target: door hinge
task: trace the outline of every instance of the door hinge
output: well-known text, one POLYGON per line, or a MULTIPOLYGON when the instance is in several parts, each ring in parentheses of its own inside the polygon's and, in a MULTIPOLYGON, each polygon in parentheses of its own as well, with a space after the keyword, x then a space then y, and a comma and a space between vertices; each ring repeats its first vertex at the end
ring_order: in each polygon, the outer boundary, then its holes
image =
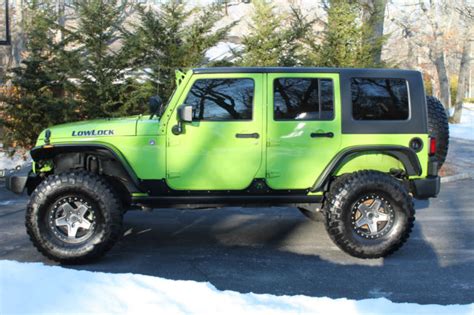
POLYGON ((178 178, 182 175, 178 172, 167 172, 167 178, 171 179, 174 178, 178 178))
POLYGON ((281 141, 280 140, 272 139, 268 139, 267 142, 267 147, 275 146, 279 146, 281 143, 281 141))
POLYGON ((282 174, 278 171, 267 171, 266 177, 269 178, 273 178, 278 177, 282 174))

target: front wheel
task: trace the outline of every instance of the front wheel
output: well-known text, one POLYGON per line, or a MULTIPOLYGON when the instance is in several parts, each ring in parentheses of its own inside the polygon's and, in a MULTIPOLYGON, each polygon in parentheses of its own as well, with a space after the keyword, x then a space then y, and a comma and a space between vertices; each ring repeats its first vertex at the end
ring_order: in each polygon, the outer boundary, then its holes
POLYGON ((324 211, 326 219, 326 228, 332 240, 343 250, 353 256, 361 258, 376 258, 388 256, 401 247, 408 238, 413 226, 414 218, 414 209, 412 199, 408 191, 401 181, 387 174, 374 171, 360 171, 349 175, 337 178, 332 184, 324 205, 324 211))
POLYGON ((63 263, 80 263, 89 261, 102 255, 111 248, 121 235, 123 211, 120 201, 111 187, 105 180, 97 175, 85 172, 72 172, 48 177, 36 188, 27 207, 26 218, 26 228, 31 240, 37 249, 48 258, 63 263))

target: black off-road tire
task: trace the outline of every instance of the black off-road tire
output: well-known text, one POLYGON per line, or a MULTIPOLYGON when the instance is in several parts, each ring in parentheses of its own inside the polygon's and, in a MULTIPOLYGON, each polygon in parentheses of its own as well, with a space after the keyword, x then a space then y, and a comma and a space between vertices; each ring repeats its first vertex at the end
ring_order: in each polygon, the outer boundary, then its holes
POLYGON ((119 198, 111 187, 104 179, 97 175, 83 171, 79 171, 50 176, 40 183, 33 193, 27 207, 26 214, 26 228, 32 242, 39 251, 48 258, 64 264, 72 264, 85 263, 98 258, 111 249, 120 237, 122 232, 123 209, 119 198), (57 232, 51 227, 53 221, 49 215, 56 203, 69 198, 79 198, 86 200, 94 210, 94 225, 90 237, 81 242, 72 244, 65 241, 56 236, 57 232))
POLYGON ((328 234, 338 247, 353 256, 361 258, 376 258, 388 256, 400 248, 408 239, 412 229, 415 218, 415 214, 412 197, 401 181, 387 174, 375 171, 359 171, 346 176, 342 176, 334 180, 326 197, 323 209, 326 218, 325 223, 328 234), (371 240, 369 236, 362 236, 354 226, 353 210, 364 196, 379 195, 391 210, 394 215, 388 231, 380 237, 371 240))
POLYGON ((448 118, 444 107, 440 100, 435 97, 431 96, 427 96, 426 98, 428 113, 428 125, 429 135, 436 138, 437 146, 436 154, 435 155, 438 161, 438 166, 440 169, 446 159, 448 153, 449 141, 449 127, 448 118))

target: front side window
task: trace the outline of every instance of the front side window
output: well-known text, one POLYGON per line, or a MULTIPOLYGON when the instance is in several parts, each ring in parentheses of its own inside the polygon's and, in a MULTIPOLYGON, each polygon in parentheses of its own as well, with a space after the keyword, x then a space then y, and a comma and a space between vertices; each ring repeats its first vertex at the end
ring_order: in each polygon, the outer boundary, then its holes
POLYGON ((352 112, 354 120, 407 120, 409 117, 409 102, 408 89, 406 80, 400 79, 386 79, 364 78, 353 78, 351 81, 352 105, 352 112))
POLYGON ((193 105, 193 120, 214 121, 239 120, 251 120, 254 94, 254 80, 245 78, 243 79, 201 79, 196 81, 189 92, 185 101, 185 105, 193 105))
POLYGON ((334 112, 333 81, 329 79, 303 78, 282 78, 274 80, 274 120, 332 120, 334 116, 334 112))

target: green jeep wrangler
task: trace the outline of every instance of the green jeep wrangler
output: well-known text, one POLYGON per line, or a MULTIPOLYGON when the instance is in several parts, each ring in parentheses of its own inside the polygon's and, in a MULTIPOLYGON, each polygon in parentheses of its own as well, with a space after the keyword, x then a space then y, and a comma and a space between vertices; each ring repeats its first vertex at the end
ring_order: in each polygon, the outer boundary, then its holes
POLYGON ((321 214, 330 237, 341 249, 353 256, 364 258, 384 257, 396 251, 408 239, 415 218, 413 198, 424 199, 437 196, 441 185, 438 171, 446 156, 449 136, 447 118, 442 104, 434 98, 425 98, 422 75, 418 71, 372 69, 301 68, 205 68, 176 73, 177 88, 166 105, 154 96, 150 101, 150 113, 132 117, 79 122, 50 127, 41 133, 31 153, 34 164, 6 177, 6 187, 20 194, 25 188, 31 196, 26 212, 26 229, 33 243, 48 258, 64 263, 84 262, 104 254, 121 237, 123 214, 130 209, 161 208, 165 207, 186 208, 221 207, 229 205, 250 206, 295 206, 312 219, 321 214))

